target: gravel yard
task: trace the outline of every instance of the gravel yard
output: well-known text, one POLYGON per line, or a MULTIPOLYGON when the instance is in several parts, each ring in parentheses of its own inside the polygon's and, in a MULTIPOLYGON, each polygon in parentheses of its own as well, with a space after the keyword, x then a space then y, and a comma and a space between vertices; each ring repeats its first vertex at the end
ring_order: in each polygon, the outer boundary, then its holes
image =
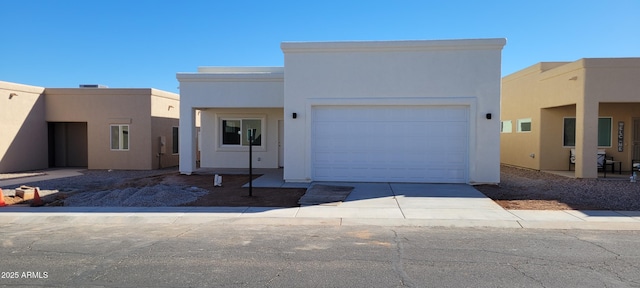
POLYGON ((506 209, 560 210, 576 209, 583 210, 611 210, 640 211, 640 183, 630 183, 627 177, 618 180, 606 179, 575 179, 538 171, 507 166, 503 165, 501 169, 501 183, 497 185, 480 185, 475 187, 506 209))
MULTIPOLYGON (((82 171, 83 175, 46 181, 26 183, 27 186, 40 188, 40 194, 46 204, 54 206, 91 207, 160 207, 183 206, 241 206, 264 207, 293 207, 298 206, 297 201, 304 193, 306 189, 254 188, 252 197, 248 197, 248 189, 241 186, 248 182, 248 175, 223 175, 223 187, 213 187, 213 175, 180 175, 175 167, 160 170, 142 171, 126 171, 86 170, 82 171)), ((30 204, 30 201, 24 201, 18 197, 4 197, 6 204, 30 204)), ((11 195, 12 190, 21 185, 3 187, 6 195, 11 195)), ((254 179, 259 176, 254 174, 254 179)))
MULTIPOLYGON (((161 183, 165 176, 178 174, 176 168, 146 171, 94 170, 88 170, 82 171, 83 175, 79 176, 36 182, 26 183, 27 186, 40 187, 41 195, 46 202, 54 205, 75 206, 133 206, 142 207, 175 206, 194 201, 209 192, 207 190, 185 184, 178 185, 166 184, 161 183)), ((4 200, 11 205, 21 199, 16 197, 12 199, 4 200)), ((9 193, 17 187, 4 187, 9 193)))
MULTIPOLYGON (((290 207, 297 206, 297 200, 304 194, 304 189, 257 188, 255 197, 246 197, 248 189, 240 187, 247 182, 246 176, 225 175, 223 187, 212 187, 212 175, 179 175, 175 167, 161 170, 143 171, 121 171, 87 170, 83 171, 84 175, 47 181, 27 183, 28 186, 38 187, 48 195, 45 202, 51 202, 55 205, 76 206, 137 206, 144 207, 167 206, 251 206, 290 207)), ((501 166, 501 183, 497 185, 480 185, 474 187, 507 209, 548 210, 565 210, 569 209, 592 210, 613 210, 640 211, 640 183, 631 183, 625 179, 616 180, 606 179, 574 179, 543 172, 506 166, 501 166)), ((4 197, 7 203, 12 205, 12 197, 4 197)), ((6 191, 17 187, 1 187, 6 191)))

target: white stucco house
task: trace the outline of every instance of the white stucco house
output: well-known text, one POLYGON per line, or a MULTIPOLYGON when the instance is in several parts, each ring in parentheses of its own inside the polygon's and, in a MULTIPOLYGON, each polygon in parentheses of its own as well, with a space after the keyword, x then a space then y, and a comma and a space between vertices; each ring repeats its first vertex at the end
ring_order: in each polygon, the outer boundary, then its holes
POLYGON ((284 55, 284 67, 200 67, 196 73, 177 73, 180 84, 180 173, 189 175, 196 170, 196 142, 200 141, 200 167, 229 168, 248 168, 247 130, 255 128, 257 139, 253 147, 253 168, 282 168, 285 182, 342 181, 456 183, 499 183, 500 158, 500 109, 501 51, 507 40, 499 39, 394 41, 324 42, 285 42, 280 45, 284 55), (200 137, 197 141, 195 123, 197 116, 201 121, 200 137))

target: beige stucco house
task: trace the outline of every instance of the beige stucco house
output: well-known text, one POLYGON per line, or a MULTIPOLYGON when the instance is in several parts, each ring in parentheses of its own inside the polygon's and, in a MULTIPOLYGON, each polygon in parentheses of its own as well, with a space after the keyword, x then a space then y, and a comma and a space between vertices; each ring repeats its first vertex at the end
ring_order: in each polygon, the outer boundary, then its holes
POLYGON ((501 163, 539 170, 573 170, 574 165, 570 165, 570 150, 575 151, 575 176, 579 178, 596 178, 598 174, 598 165, 597 156, 600 150, 616 161, 615 170, 620 166, 623 171, 631 171, 632 159, 640 159, 640 58, 589 58, 571 62, 542 62, 507 76, 502 81, 501 122, 501 163))
POLYGON ((0 81, 0 172, 11 172, 41 169, 52 167, 85 167, 89 169, 120 169, 143 170, 174 166, 178 165, 178 147, 179 99, 177 94, 146 88, 105 88, 98 86, 91 88, 45 88, 0 81))

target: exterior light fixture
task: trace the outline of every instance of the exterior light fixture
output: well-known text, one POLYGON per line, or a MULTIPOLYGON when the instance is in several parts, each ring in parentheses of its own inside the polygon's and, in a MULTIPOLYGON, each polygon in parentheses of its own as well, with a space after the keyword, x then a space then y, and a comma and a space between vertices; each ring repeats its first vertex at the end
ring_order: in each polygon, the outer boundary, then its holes
POLYGON ((9 99, 11 99, 16 96, 18 96, 18 94, 16 93, 10 93, 9 95, 9 99))
POLYGON ((175 107, 171 105, 168 106, 168 111, 172 109, 173 108, 175 107))
POLYGON ((487 113, 486 115, 486 119, 490 120, 491 118, 492 120, 492 114, 491 113, 487 113))
POLYGON ((295 113, 292 113, 292 118, 295 119, 297 118, 297 113, 293 112, 295 113))

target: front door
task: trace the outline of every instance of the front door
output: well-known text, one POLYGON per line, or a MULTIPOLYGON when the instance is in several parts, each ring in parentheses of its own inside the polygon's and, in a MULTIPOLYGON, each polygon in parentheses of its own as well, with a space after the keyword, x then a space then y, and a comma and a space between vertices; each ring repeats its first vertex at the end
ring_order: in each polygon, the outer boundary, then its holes
POLYGON ((634 160, 640 160, 640 118, 634 118, 633 121, 633 133, 632 146, 633 144, 632 156, 634 160))

